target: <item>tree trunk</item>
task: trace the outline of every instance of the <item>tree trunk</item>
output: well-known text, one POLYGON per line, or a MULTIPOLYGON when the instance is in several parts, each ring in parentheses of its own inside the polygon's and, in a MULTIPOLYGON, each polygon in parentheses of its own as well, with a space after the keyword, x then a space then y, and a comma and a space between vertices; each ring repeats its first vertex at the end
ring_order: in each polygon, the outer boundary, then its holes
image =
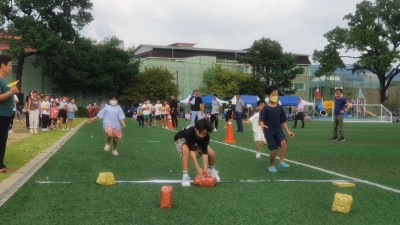
POLYGON ((380 94, 380 104, 383 104, 385 102, 386 98, 386 91, 387 89, 385 85, 385 79, 381 80, 380 78, 379 80, 380 86, 379 90, 380 94))
POLYGON ((18 55, 17 64, 17 71, 16 80, 19 80, 18 84, 18 88, 20 91, 21 92, 22 83, 23 69, 25 58, 26 57, 24 52, 22 52, 18 55))

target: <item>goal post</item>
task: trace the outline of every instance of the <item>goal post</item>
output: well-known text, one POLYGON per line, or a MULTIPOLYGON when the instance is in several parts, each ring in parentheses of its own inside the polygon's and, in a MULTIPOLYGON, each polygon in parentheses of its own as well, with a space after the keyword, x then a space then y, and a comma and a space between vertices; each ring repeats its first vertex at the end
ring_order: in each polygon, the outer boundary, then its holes
MULTIPOLYGON (((350 106, 346 112, 344 122, 386 122, 391 123, 393 118, 393 116, 391 112, 385 107, 381 104, 349 104, 350 106)), ((332 115, 332 119, 333 121, 333 117, 332 115)))

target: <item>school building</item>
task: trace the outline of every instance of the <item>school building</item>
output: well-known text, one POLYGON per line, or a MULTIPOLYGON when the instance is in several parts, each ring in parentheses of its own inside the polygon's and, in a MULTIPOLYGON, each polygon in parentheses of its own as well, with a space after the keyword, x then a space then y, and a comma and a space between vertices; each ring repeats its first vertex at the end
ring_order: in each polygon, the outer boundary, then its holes
MULTIPOLYGON (((239 50, 226 49, 204 48, 198 48, 192 43, 175 43, 168 45, 139 45, 135 50, 135 55, 141 58, 141 62, 140 70, 142 71, 146 67, 160 67, 167 68, 173 74, 175 74, 180 94, 177 98, 182 99, 189 95, 193 90, 198 88, 203 85, 203 73, 209 68, 215 65, 220 65, 225 68, 235 72, 251 73, 253 68, 249 65, 238 62, 238 57, 246 55, 249 49, 239 50)), ((296 95, 307 97, 309 94, 309 81, 308 76, 310 63, 308 55, 300 54, 295 54, 297 66, 304 68, 304 73, 297 75, 293 82, 294 87, 298 90, 296 95)))

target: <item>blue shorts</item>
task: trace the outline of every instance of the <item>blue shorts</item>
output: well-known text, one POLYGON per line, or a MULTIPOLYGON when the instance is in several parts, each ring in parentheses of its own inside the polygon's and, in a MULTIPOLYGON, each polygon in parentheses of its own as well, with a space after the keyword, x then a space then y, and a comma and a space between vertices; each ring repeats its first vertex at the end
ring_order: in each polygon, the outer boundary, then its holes
POLYGON ((277 150, 280 145, 281 142, 283 141, 287 141, 287 140, 283 132, 283 130, 269 131, 270 130, 266 131, 264 129, 264 134, 266 141, 267 139, 268 147, 270 151, 277 150))
POLYGON ((67 118, 73 120, 75 117, 75 113, 70 111, 68 111, 68 113, 67 118))

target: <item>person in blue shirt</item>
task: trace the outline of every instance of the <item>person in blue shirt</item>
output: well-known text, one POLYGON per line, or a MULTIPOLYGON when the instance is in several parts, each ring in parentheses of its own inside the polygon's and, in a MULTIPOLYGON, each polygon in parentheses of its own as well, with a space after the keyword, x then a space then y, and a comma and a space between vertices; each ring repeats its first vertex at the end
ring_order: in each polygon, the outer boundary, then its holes
POLYGON ((275 166, 275 161, 279 145, 280 147, 279 169, 284 169, 290 166, 290 165, 284 162, 286 150, 287 150, 287 141, 283 132, 283 128, 289 136, 293 138, 295 134, 289 130, 287 123, 287 119, 286 114, 283 107, 278 104, 279 100, 279 89, 275 86, 270 86, 265 89, 265 92, 269 100, 265 105, 260 112, 259 119, 259 123, 263 130, 265 138, 267 142, 270 153, 270 165, 267 170, 272 173, 278 172, 275 166))
POLYGON ((113 140, 113 149, 112 153, 114 156, 118 156, 117 146, 118 144, 118 140, 122 137, 121 124, 125 129, 126 125, 124 119, 125 115, 120 105, 118 105, 118 101, 116 96, 111 96, 109 100, 109 104, 105 104, 105 105, 96 116, 87 120, 88 123, 90 123, 98 118, 103 119, 103 127, 105 132, 107 136, 107 140, 106 144, 104 148, 105 151, 109 151, 111 143, 111 140, 113 140))
POLYGON ((344 118, 344 114, 347 110, 347 102, 343 96, 342 92, 344 91, 341 89, 336 89, 336 91, 334 101, 334 117, 333 122, 334 126, 333 133, 333 137, 329 140, 344 141, 345 141, 344 134, 343 124, 344 118))

